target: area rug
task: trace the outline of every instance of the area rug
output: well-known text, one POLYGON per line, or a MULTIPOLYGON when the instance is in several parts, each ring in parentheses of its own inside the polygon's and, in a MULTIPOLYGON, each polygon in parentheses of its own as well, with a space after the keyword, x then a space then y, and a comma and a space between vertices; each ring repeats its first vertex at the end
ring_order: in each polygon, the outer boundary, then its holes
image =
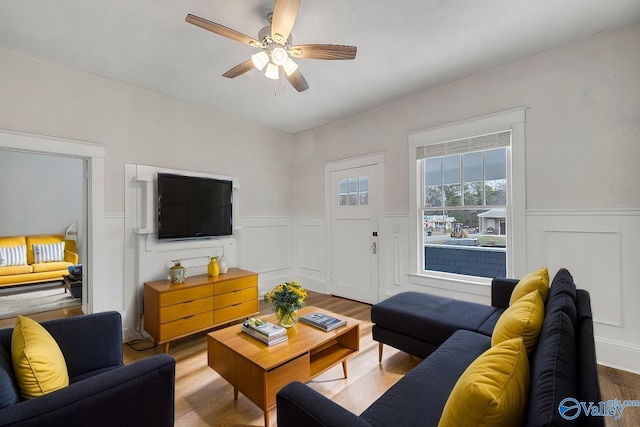
POLYGON ((61 309, 81 305, 81 300, 75 298, 68 292, 64 293, 64 288, 61 286, 56 288, 10 295, 0 295, 0 319, 3 319, 15 317, 19 314, 23 315, 61 309))

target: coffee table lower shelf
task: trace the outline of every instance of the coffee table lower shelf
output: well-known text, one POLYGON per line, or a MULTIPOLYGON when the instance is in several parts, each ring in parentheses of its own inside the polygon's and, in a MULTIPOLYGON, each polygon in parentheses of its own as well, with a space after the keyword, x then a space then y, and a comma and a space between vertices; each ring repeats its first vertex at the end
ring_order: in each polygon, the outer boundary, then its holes
MULTIPOLYGON (((265 426, 270 426, 269 413, 276 405, 276 394, 282 387, 293 381, 307 382, 336 365, 342 363, 344 378, 348 375, 347 360, 359 351, 359 320, 338 316, 347 320, 347 325, 330 332, 326 332, 300 322, 288 331, 289 339, 285 342, 269 347, 242 332, 239 325, 208 333, 208 364, 234 387, 234 398, 237 399, 240 392, 264 411, 265 426)), ((306 307, 301 313, 323 310, 313 307, 306 307)), ((275 323, 275 317, 268 317, 264 319, 275 323)))

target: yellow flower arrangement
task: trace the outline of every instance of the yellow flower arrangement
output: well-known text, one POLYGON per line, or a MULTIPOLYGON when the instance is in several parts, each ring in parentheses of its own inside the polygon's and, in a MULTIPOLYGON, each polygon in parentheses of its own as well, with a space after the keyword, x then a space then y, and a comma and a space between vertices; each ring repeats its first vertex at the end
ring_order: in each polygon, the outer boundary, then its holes
POLYGON ((287 282, 278 285, 266 294, 267 301, 273 302, 275 311, 291 312, 305 307, 305 300, 307 296, 307 292, 298 282, 293 281, 287 282))

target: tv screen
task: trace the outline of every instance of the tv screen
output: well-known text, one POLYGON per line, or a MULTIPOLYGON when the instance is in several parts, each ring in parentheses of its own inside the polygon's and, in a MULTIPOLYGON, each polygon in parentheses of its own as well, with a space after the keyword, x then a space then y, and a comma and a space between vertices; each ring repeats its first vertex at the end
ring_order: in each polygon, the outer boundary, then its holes
POLYGON ((158 200, 157 233, 158 239, 180 239, 201 238, 232 235, 232 181, 198 177, 158 173, 158 200))

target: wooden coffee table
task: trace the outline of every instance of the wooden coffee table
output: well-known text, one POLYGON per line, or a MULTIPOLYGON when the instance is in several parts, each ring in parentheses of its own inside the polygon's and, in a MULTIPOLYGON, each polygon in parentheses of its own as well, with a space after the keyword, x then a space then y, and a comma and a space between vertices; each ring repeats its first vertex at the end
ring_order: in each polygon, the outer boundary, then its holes
MULTIPOLYGON (((208 364, 234 387, 234 400, 241 393, 263 410, 265 425, 269 427, 269 413, 276 405, 276 393, 285 385, 293 381, 307 382, 337 364, 342 362, 344 377, 347 377, 347 359, 359 351, 360 336, 358 320, 326 311, 315 307, 306 307, 299 311, 300 316, 313 312, 321 312, 347 320, 347 325, 328 332, 298 321, 294 327, 287 329, 288 340, 270 347, 241 331, 241 325, 235 325, 208 334, 208 364)), ((278 323, 274 314, 260 318, 272 323, 278 323)))

